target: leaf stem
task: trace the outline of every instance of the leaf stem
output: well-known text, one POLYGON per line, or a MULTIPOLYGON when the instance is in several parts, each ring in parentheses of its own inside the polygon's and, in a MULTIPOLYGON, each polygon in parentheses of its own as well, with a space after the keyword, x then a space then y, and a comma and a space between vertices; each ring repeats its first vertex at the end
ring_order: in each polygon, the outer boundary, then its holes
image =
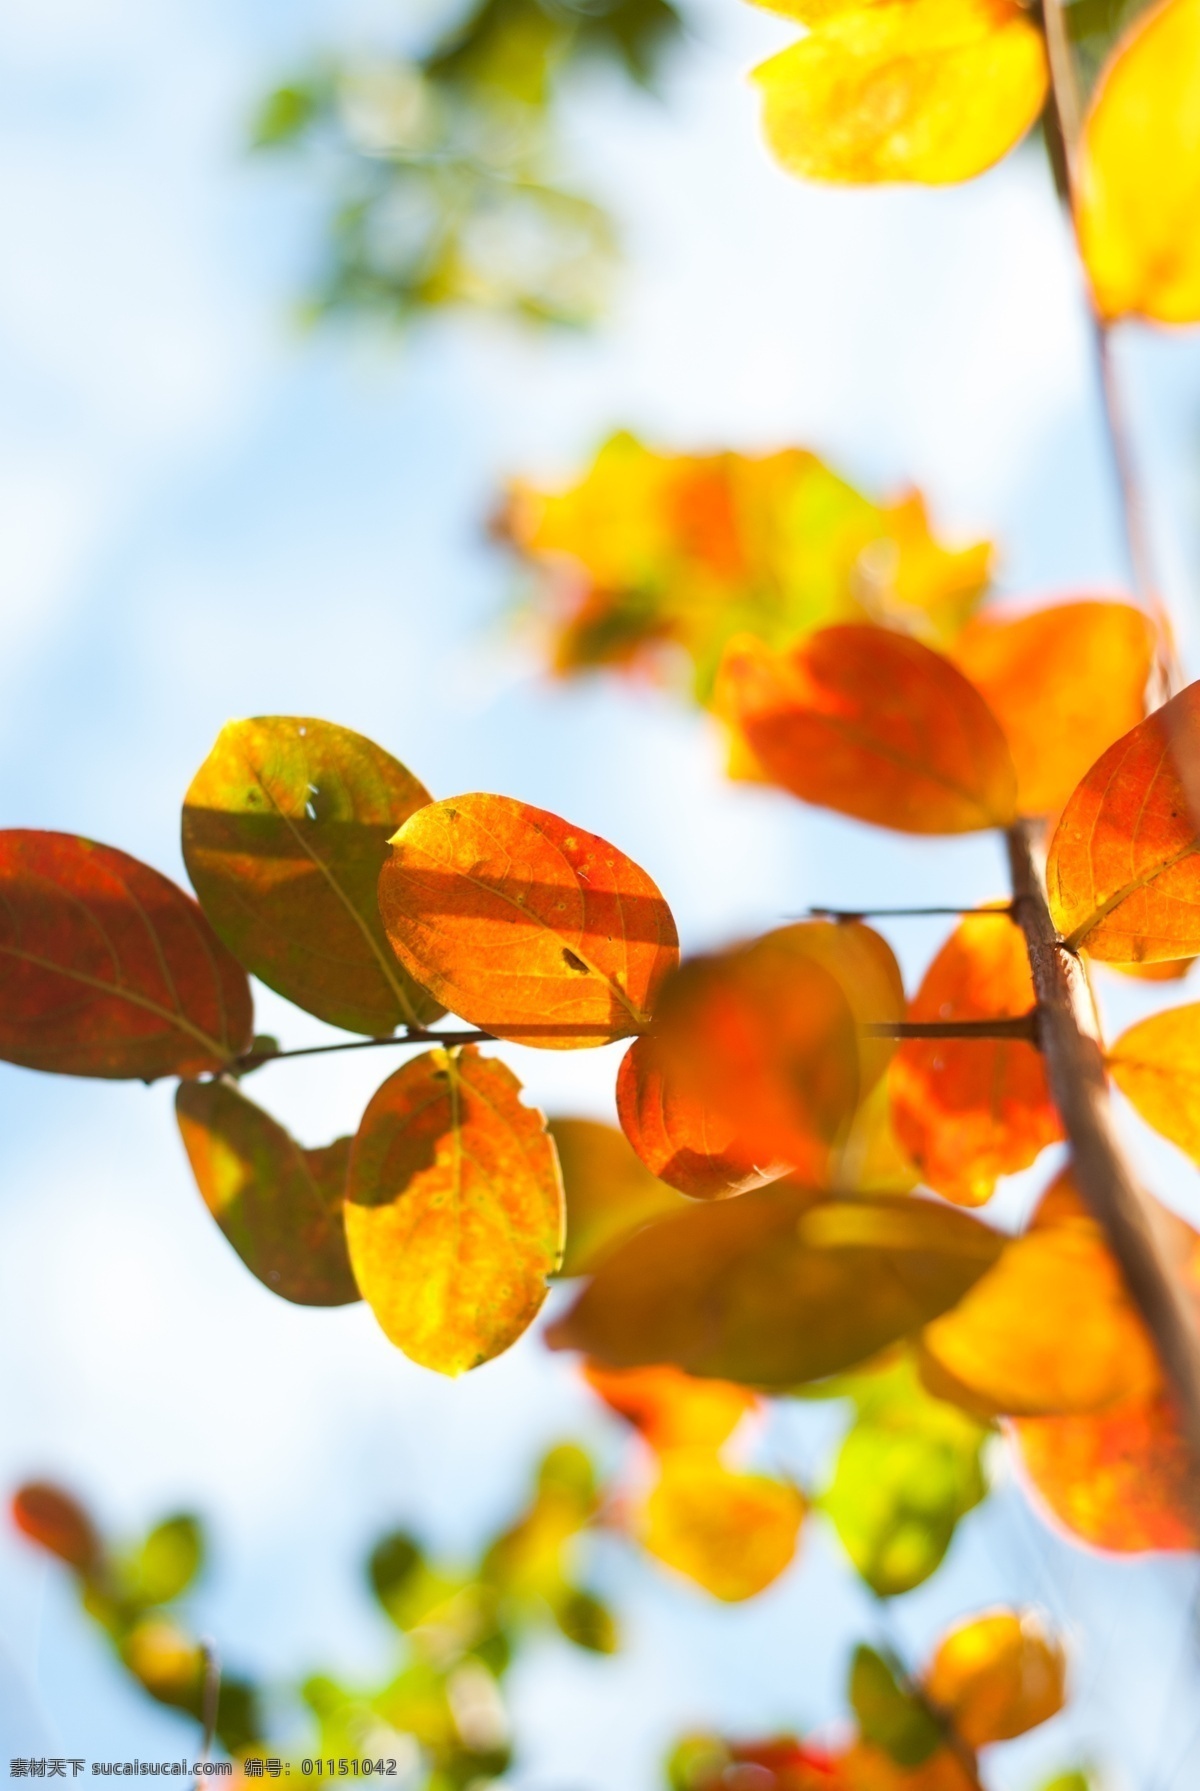
MULTIPOLYGON (((203 1667, 201 1699, 201 1719, 202 1731, 200 1757, 202 1763, 209 1760, 215 1738, 218 1718, 221 1676, 220 1658, 215 1644, 211 1639, 203 1638, 199 1644, 203 1667)), ((193 1779, 193 1791, 199 1791, 199 1780, 193 1779)))

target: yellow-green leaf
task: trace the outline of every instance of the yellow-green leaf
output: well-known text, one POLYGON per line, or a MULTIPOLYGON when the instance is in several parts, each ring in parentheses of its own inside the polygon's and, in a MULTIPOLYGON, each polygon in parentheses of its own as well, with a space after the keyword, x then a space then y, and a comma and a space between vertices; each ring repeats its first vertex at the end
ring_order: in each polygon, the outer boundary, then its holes
POLYGON ((1200 1003, 1190 1003, 1154 1014, 1124 1031, 1107 1054, 1108 1068, 1119 1088, 1146 1122, 1186 1152, 1195 1162, 1200 1163, 1200 1003))

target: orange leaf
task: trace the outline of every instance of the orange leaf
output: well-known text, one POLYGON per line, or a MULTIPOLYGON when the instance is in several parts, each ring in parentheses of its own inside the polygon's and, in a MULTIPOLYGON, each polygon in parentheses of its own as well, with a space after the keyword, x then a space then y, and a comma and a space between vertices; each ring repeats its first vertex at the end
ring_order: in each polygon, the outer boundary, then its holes
POLYGON ((825 1200, 790 1183, 780 1183, 730 1201, 701 1204, 645 1227, 607 1257, 571 1309, 547 1333, 553 1348, 576 1348, 616 1368, 672 1363, 691 1373, 766 1388, 787 1388, 859 1363, 951 1307, 1001 1253, 1005 1239, 965 1214, 912 1196, 825 1200))
POLYGON ((984 614, 973 619, 949 649, 955 662, 981 692, 1006 734, 1017 772, 1019 809, 1025 815, 1057 814, 1093 761, 1115 740, 1143 719, 1155 632, 1146 614, 1128 605, 1114 602, 1076 602, 1050 606, 1016 618, 984 614))
POLYGON ((567 1277, 592 1273, 603 1255, 617 1242, 653 1218, 685 1208, 688 1202, 644 1167, 619 1129, 587 1118, 551 1118, 547 1128, 556 1145, 565 1191, 567 1238, 560 1274, 567 1277))
MULTIPOLYGON (((893 1118, 899 1140, 913 1157, 930 1187, 958 1204, 977 1205, 990 1198, 998 1175, 1016 1172, 1032 1163, 1043 1147, 1062 1136, 1061 1125, 1048 1091, 1041 1055, 1032 1044, 1021 1040, 911 1039, 899 1046, 889 1073, 893 1118)), ((1025 1015, 1034 1008, 1035 996, 1023 934, 1006 914, 967 916, 935 957, 909 1010, 910 1018, 922 1022, 1025 1015)))
POLYGON ((786 1570, 795 1555, 805 1504, 794 1486, 756 1474, 732 1472, 705 1451, 686 1450, 671 1454, 660 1463, 659 1477, 646 1502, 639 1525, 642 1543, 649 1553, 725 1602, 741 1602, 760 1593, 786 1570))
POLYGON ((1200 1520, 1188 1447, 1171 1402, 1161 1394, 1098 1414, 1018 1420, 1014 1428, 1026 1474, 1051 1513, 1076 1537, 1108 1551, 1128 1553, 1162 1550, 1182 1551, 1200 1548, 1200 1520))
POLYGON ((213 932, 197 904, 166 877, 122 852, 72 835, 17 829, 0 832, 0 1058, 35 1069, 98 1077, 154 1079, 166 1075, 192 1076, 221 1068, 249 1046, 253 1008, 246 975, 213 932))
POLYGON ((935 1364, 971 1396, 972 1408, 998 1415, 1045 1415, 1099 1411, 1154 1392, 1162 1381, 1156 1353, 1098 1223, 1084 1210, 1068 1168, 1052 1184, 1028 1232, 1010 1243, 999 1261, 972 1287, 955 1309, 936 1320, 923 1332, 922 1345, 935 1364))
POLYGON ((1084 777, 1067 804, 1053 837, 1047 863, 1048 896, 1055 923, 1072 951, 1083 947, 1095 958, 1117 962, 1169 960, 1200 953, 1200 831, 1190 804, 1186 768, 1200 753, 1200 685, 1194 683, 1112 745, 1084 777))
POLYGON ((53 1484, 45 1482, 29 1482, 19 1488, 13 1497, 12 1512, 14 1522, 25 1536, 81 1573, 86 1575, 98 1564, 102 1550, 100 1539, 87 1512, 72 1496, 53 1484))
POLYGON ((520 1102, 520 1085, 505 1064, 469 1048, 425 1053, 392 1075, 371 1098, 354 1142, 347 1185, 345 1217, 350 1259, 358 1286, 388 1337, 413 1360, 451 1376, 478 1365, 509 1347, 537 1315, 563 1247, 563 1199, 557 1159, 541 1115, 520 1102))
POLYGON ((1200 1163, 1200 1003, 1191 1003, 1154 1014, 1125 1031, 1107 1054, 1107 1065, 1118 1087, 1146 1122, 1186 1152, 1195 1162, 1200 1163))
POLYGON ((1200 192, 1200 8, 1196 0, 1171 0, 1141 15, 1120 41, 1098 84, 1084 131, 1077 210, 1080 244, 1101 316, 1110 319, 1132 314, 1171 324, 1200 321, 1200 249, 1195 228, 1200 192))
POLYGON ((678 939, 670 909, 650 877, 615 847, 547 812, 506 797, 474 794, 428 805, 412 816, 394 837, 379 883, 380 909, 391 946, 410 973, 454 1013, 497 1036, 547 1048, 564 1049, 599 1045, 646 1029, 662 980, 678 961, 678 939))
POLYGON ((191 881, 212 924, 243 963, 268 986, 330 1024, 374 1036, 388 1036, 399 1024, 426 1024, 443 1010, 397 964, 379 921, 376 888, 390 835, 410 814, 431 800, 427 790, 405 767, 374 743, 351 730, 312 718, 269 716, 227 723, 187 792, 183 813, 183 852, 191 881))
POLYGON ((958 1735, 972 1748, 1016 1737, 1052 1718, 1065 1704, 1066 1659, 1061 1644, 1046 1632, 1034 1614, 1000 1610, 959 1623, 943 1637, 924 1676, 924 1689, 936 1708, 946 1715, 958 1735))
POLYGON ((786 1164, 759 1167, 726 1118, 683 1091, 672 1077, 672 1060, 653 1034, 633 1041, 618 1070, 616 1089, 618 1114, 624 1134, 643 1163, 659 1178, 692 1198, 710 1199, 738 1194, 768 1182, 786 1172, 786 1164))
POLYGON ((631 1423, 657 1453, 680 1448, 718 1450, 730 1437, 747 1414, 760 1408, 760 1401, 749 1390, 725 1381, 695 1378, 667 1365, 628 1369, 611 1369, 593 1361, 583 1364, 584 1377, 595 1392, 614 1411, 631 1423))
POLYGON ((855 9, 805 5, 798 16, 817 18, 808 36, 754 71, 765 95, 765 133, 774 155, 789 172, 811 179, 852 184, 898 181, 944 184, 968 180, 994 164, 1017 144, 1038 118, 1046 88, 1046 66, 1041 34, 1011 0, 905 0, 904 4, 878 4, 855 9))
POLYGON ((719 676, 715 701, 718 712, 743 729, 752 752, 774 782, 808 802, 910 833, 955 833, 1007 826, 1015 816, 1015 773, 1002 730, 981 696, 951 662, 913 639, 880 628, 849 624, 820 630, 781 656, 746 635, 729 644, 719 676))
POLYGON ((176 1094, 176 1115, 193 1172, 205 1204, 246 1267, 272 1291, 297 1304, 334 1307, 360 1299, 350 1266, 345 1239, 343 1204, 351 1140, 345 1137, 322 1149, 303 1150, 279 1124, 227 1082, 182 1083, 176 1094))
POLYGON ((835 1791, 862 1791, 979 1791, 979 1777, 950 1746, 942 1747, 917 1767, 909 1768, 898 1765, 881 1749, 857 1740, 841 1759, 842 1777, 837 1780, 835 1791))

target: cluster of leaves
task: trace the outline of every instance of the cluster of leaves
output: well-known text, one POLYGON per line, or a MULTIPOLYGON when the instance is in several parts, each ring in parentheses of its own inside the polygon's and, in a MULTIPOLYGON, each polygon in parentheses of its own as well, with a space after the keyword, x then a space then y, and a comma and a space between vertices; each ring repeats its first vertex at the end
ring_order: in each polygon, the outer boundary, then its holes
POLYGON ((680 22, 668 0, 476 0, 476 4, 422 55, 329 62, 272 93, 261 110, 254 137, 261 148, 303 150, 315 161, 330 202, 326 272, 312 305, 316 312, 369 312, 397 321, 445 306, 468 306, 517 315, 536 322, 579 323, 594 315, 606 289, 614 250, 613 229, 604 211, 557 179, 553 106, 565 79, 583 63, 603 57, 641 84, 651 80, 664 48, 679 35, 680 22))

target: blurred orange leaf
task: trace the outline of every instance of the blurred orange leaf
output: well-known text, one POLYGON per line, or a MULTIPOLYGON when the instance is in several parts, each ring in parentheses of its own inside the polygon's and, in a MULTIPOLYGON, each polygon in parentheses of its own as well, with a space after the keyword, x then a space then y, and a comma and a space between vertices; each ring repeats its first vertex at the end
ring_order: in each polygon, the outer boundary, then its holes
POLYGON ((1154 1014, 1124 1031, 1107 1053, 1107 1065, 1118 1087, 1145 1121, 1200 1163, 1200 1004, 1191 1003, 1154 1014))
POLYGON ((880 1748, 858 1740, 851 1746, 841 1760, 841 1776, 836 1782, 836 1791, 873 1791, 979 1791, 979 1779, 973 1769, 949 1746, 943 1747, 920 1765, 910 1768, 898 1765, 880 1748))
POLYGON ((1088 772, 1067 803, 1051 843, 1047 866, 1048 897, 1055 922, 1071 950, 1082 948, 1096 958, 1118 962, 1173 960, 1200 952, 1200 831, 1191 807, 1186 767, 1200 756, 1200 685, 1194 683, 1112 745, 1088 772))
POLYGON ((640 1432, 652 1449, 660 1453, 677 1448, 718 1450, 730 1437, 747 1414, 758 1409, 760 1402, 749 1390, 725 1381, 696 1378, 668 1365, 613 1370, 593 1361, 583 1364, 584 1378, 602 1400, 640 1432))
POLYGON ((176 1115, 193 1173, 205 1204, 246 1267, 273 1292, 294 1303, 317 1306, 339 1306, 360 1299, 347 1254, 343 1207, 351 1140, 345 1137, 321 1149, 303 1150, 283 1127, 226 1081, 182 1083, 176 1093, 176 1115))
POLYGON ((1143 719, 1155 632, 1146 614, 1124 603, 1086 601, 1053 605, 1016 618, 986 614, 973 618, 949 650, 953 659, 984 697, 1005 732, 1017 772, 1017 807, 1026 815, 1057 814, 1092 763, 1114 741, 1143 719))
POLYGON ((406 969, 454 1013, 499 1037, 554 1050, 596 1046, 646 1029, 663 979, 679 960, 674 919, 659 889, 633 861, 610 844, 541 809, 498 795, 472 794, 422 807, 396 834, 378 886, 380 909, 390 943, 406 969))
POLYGON ((766 1183, 786 1172, 786 1164, 759 1166, 724 1115, 681 1090, 671 1074, 672 1063, 656 1036, 648 1035, 633 1042, 619 1067, 616 1089, 618 1113, 623 1132, 641 1161, 659 1178, 692 1198, 711 1199, 737 1194, 766 1183))
POLYGON ((446 1374, 457 1374, 492 1358, 514 1342, 537 1314, 563 1246, 563 1200, 557 1158, 541 1115, 520 1101, 520 1085, 508 1067, 468 1046, 455 1051, 432 1050, 401 1068, 377 1090, 366 1110, 352 1149, 345 1210, 350 1259, 358 1286, 388 1337, 413 1360, 446 1374))
POLYGON ((183 813, 183 852, 191 881, 212 924, 243 963, 268 986, 330 1024, 374 1036, 388 1036, 398 1025, 428 1023, 443 1010, 397 963, 379 923, 376 888, 389 837, 404 820, 431 799, 427 790, 404 766, 367 738, 335 724, 305 717, 269 716, 227 723, 186 794, 183 813))
MULTIPOLYGON (((1044 1147, 1063 1135, 1048 1089, 1041 1056, 1034 1044, 1021 1040, 909 1039, 900 1044, 889 1071, 893 1119, 899 1141, 912 1156, 929 1186, 960 1205, 977 1205, 991 1197, 997 1176, 1015 1172, 1031 1164, 1044 1147)), ((1035 1007, 1035 996, 1023 934, 1006 914, 967 916, 935 957, 909 1009, 909 1018, 922 1022, 1025 1015, 1035 1007)))
POLYGON ((1077 211, 1080 244, 1100 315, 1108 320, 1132 314, 1174 325, 1200 321, 1200 249, 1195 226, 1200 197, 1200 9, 1197 0, 1168 0, 1140 16, 1118 44, 1098 84, 1083 135, 1077 211))
POLYGON ((30 1482, 21 1486, 12 1499, 12 1513, 15 1524, 26 1537, 83 1574, 90 1572, 100 1560, 103 1547, 88 1512, 68 1493, 49 1482, 30 1482))
POLYGON ((548 1130, 555 1143, 562 1171, 566 1205, 566 1245, 560 1272, 564 1277, 591 1273, 609 1247, 653 1218, 686 1208, 687 1202, 646 1168, 617 1128, 589 1119, 565 1117, 548 1121, 548 1130))
POLYGON ((121 851, 68 834, 15 829, 0 834, 0 1058, 35 1069, 96 1077, 153 1079, 168 1075, 191 1076, 220 1069, 248 1047, 252 1028, 251 995, 245 972, 221 943, 195 902, 167 878, 121 851))
POLYGON ((730 643, 720 671, 715 699, 717 711, 741 730, 770 779, 806 801, 908 833, 958 833, 1009 825, 1015 814, 1015 773, 1002 730, 981 696, 951 662, 915 640, 881 628, 848 624, 822 629, 785 654, 777 656, 748 636, 730 643))
POLYGON ((972 1749, 1018 1736, 1050 1719, 1063 1708, 1065 1700, 1066 1660, 1061 1644, 1046 1632, 1034 1613, 999 1610, 961 1622, 942 1638, 925 1673, 924 1688, 931 1701, 946 1716, 956 1732, 972 1749))
POLYGON ((653 1223, 620 1245, 603 1263, 571 1309, 547 1333, 553 1347, 578 1349, 616 1368, 671 1362, 689 1372, 766 1388, 785 1388, 848 1368, 917 1329, 953 1305, 999 1256, 1006 1240, 964 1213, 911 1196, 826 1200, 788 1182, 727 1201, 705 1204, 653 1223))
POLYGON ((805 5, 797 14, 813 24, 808 36, 755 70, 765 101, 764 125, 769 147, 788 172, 810 179, 849 184, 908 181, 939 185, 969 180, 994 164, 1021 140, 1039 116, 1048 82, 1041 34, 1012 0, 909 0, 856 8, 805 5))
POLYGON ((759 1594, 785 1571, 795 1555, 805 1506, 795 1486, 757 1474, 730 1471, 705 1450, 673 1452, 660 1461, 658 1478, 647 1499, 639 1523, 640 1537, 647 1552, 725 1602, 740 1602, 759 1594))

